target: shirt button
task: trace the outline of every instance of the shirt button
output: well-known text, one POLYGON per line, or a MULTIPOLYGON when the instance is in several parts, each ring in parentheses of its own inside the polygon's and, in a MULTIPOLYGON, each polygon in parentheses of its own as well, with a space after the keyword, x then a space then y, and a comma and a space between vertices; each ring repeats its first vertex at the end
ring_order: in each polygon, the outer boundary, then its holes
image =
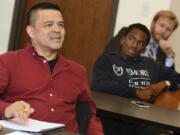
POLYGON ((43 59, 43 63, 46 63, 48 61, 44 60, 43 59))
POLYGON ((51 97, 54 95, 51 93, 48 95, 51 97))
POLYGON ((54 112, 54 108, 51 108, 51 112, 54 112))
POLYGON ((33 51, 32 55, 35 56, 35 53, 33 51))

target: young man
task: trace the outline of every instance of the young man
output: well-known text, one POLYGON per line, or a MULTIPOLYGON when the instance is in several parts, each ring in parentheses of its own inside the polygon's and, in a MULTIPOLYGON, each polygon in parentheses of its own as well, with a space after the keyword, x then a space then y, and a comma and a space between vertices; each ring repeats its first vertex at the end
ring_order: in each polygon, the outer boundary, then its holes
MULTIPOLYGON (((159 95, 163 90, 167 89, 174 90, 179 89, 178 83, 178 78, 176 72, 173 71, 164 67, 160 64, 156 62, 152 59, 145 57, 139 55, 144 52, 148 43, 150 39, 150 34, 148 30, 144 25, 140 24, 131 24, 126 30, 121 40, 122 45, 120 51, 116 53, 104 54, 98 58, 95 64, 94 69, 92 84, 92 90, 98 91, 121 96, 134 99, 148 101, 153 101, 155 97, 159 95)), ((115 122, 109 121, 106 119, 101 119, 104 124, 105 134, 110 135, 113 131, 113 135, 123 134, 125 131, 120 132, 120 127, 123 125, 117 126, 110 126, 113 125, 119 125, 115 122)), ((125 130, 129 132, 134 130, 125 130)), ((130 134, 134 134, 134 132, 130 134)))
POLYGON ((69 60, 58 54, 58 51, 62 46, 65 36, 64 20, 60 9, 57 5, 50 3, 40 3, 30 8, 28 15, 28 25, 26 29, 31 40, 31 44, 28 44, 25 49, 7 53, 0 56, 0 117, 3 119, 7 119, 16 118, 20 122, 26 122, 29 117, 35 119, 44 121, 62 123, 66 124, 66 130, 74 132, 78 132, 78 127, 76 119, 76 105, 78 101, 87 102, 90 106, 90 118, 88 130, 88 135, 103 135, 101 124, 96 117, 96 112, 95 105, 92 99, 88 86, 84 67, 69 60))
POLYGON ((163 65, 168 68, 174 69, 174 61, 175 53, 172 48, 172 45, 168 40, 171 35, 178 26, 179 23, 177 18, 175 14, 171 11, 167 10, 161 10, 155 15, 152 21, 150 30, 151 32, 151 39, 147 47, 146 52, 141 55, 150 57, 159 62, 163 65))

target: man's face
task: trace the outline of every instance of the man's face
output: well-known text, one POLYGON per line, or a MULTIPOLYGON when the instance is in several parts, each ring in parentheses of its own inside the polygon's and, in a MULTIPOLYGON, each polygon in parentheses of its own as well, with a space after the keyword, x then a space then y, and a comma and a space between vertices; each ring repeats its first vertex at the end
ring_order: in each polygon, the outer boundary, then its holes
POLYGON ((166 40, 169 38, 173 31, 175 26, 175 22, 174 21, 169 19, 170 18, 160 17, 157 21, 152 23, 151 29, 151 33, 153 38, 155 42, 159 43, 159 42, 161 39, 166 40))
POLYGON ((136 28, 135 28, 130 31, 129 32, 127 35, 128 36, 123 37, 122 40, 122 50, 121 52, 124 57, 128 58, 132 58, 138 56, 143 52, 144 52, 146 47, 147 37, 146 33, 145 33, 142 31, 136 28))
POLYGON ((36 18, 33 26, 28 26, 30 30, 28 33, 32 41, 33 46, 35 46, 35 48, 40 50, 43 51, 56 51, 61 48, 64 40, 65 34, 64 23, 62 15, 58 10, 37 10, 35 14, 36 18))

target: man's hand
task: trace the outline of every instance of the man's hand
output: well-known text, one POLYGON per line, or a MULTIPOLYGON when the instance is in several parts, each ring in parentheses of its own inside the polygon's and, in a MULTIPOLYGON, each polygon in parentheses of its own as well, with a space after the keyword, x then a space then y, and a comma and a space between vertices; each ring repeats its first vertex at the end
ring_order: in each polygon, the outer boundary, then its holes
POLYGON ((157 96, 164 90, 168 87, 167 86, 165 82, 166 81, 160 81, 162 82, 155 83, 148 86, 143 89, 151 90, 154 97, 155 96, 156 97, 157 96))
POLYGON ((152 90, 146 89, 142 89, 144 90, 136 90, 136 96, 140 99, 145 101, 149 101, 152 100, 153 96, 153 94, 152 90))
POLYGON ((15 118, 18 122, 23 123, 27 121, 29 116, 34 112, 34 109, 32 108, 31 107, 27 102, 21 101, 17 101, 13 103, 6 107, 5 112, 5 117, 8 118, 15 118))
POLYGON ((172 45, 169 41, 161 39, 159 42, 161 48, 168 58, 169 57, 173 57, 174 58, 175 57, 175 53, 172 48, 172 45))

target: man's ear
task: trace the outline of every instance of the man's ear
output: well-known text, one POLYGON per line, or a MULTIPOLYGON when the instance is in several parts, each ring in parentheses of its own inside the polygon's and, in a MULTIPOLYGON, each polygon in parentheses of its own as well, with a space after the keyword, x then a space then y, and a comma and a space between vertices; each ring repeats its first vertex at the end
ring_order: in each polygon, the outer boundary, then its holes
POLYGON ((32 26, 28 25, 26 28, 26 31, 29 37, 32 38, 34 37, 34 28, 32 26))

